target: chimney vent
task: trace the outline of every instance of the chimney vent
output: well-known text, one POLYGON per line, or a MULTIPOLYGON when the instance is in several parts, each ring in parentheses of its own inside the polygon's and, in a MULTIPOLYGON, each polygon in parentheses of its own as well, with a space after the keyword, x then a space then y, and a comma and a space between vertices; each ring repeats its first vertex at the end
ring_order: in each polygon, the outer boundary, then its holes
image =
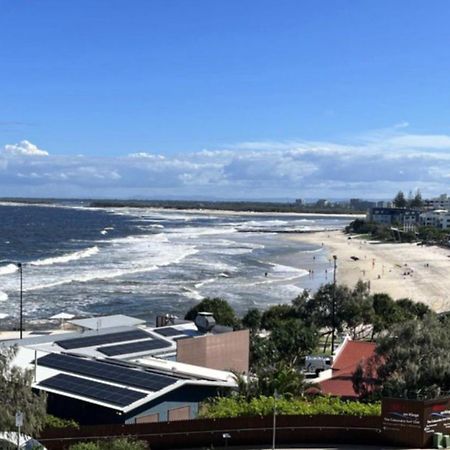
POLYGON ((196 317, 195 320, 195 324, 200 332, 206 333, 212 330, 216 323, 212 313, 208 312, 199 312, 196 317))

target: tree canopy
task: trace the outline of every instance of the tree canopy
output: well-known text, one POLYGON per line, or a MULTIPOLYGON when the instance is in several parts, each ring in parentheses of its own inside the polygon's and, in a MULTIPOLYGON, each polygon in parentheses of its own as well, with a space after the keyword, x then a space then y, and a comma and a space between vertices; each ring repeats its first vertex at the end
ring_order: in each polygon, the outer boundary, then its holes
POLYGON ((15 416, 16 412, 22 412, 24 416, 24 424, 22 428, 24 433, 32 436, 38 434, 40 430, 44 427, 46 418, 46 397, 43 393, 37 394, 32 391, 32 372, 24 370, 11 364, 17 352, 17 348, 13 347, 0 349, 0 395, 2 406, 0 409, 0 430, 15 430, 15 416))
POLYGON ((440 318, 432 314, 428 314, 421 320, 410 320, 393 326, 388 333, 379 338, 375 356, 360 366, 354 374, 354 381, 355 389, 363 396, 382 394, 386 396, 413 398, 432 398, 440 396, 444 391, 450 391, 450 360, 448 356, 450 351, 450 322, 447 317, 440 318))
POLYGON ((185 316, 185 320, 194 320, 199 312, 209 312, 213 314, 217 324, 236 328, 240 326, 240 320, 233 309, 226 300, 219 298, 206 298, 190 309, 185 316))
POLYGON ((420 190, 417 190, 414 196, 409 203, 409 206, 413 208, 420 208, 422 207, 424 203, 422 198, 420 190))
POLYGON ((401 191, 399 191, 393 200, 393 203, 395 207, 400 208, 405 208, 407 205, 407 201, 403 192, 401 191))

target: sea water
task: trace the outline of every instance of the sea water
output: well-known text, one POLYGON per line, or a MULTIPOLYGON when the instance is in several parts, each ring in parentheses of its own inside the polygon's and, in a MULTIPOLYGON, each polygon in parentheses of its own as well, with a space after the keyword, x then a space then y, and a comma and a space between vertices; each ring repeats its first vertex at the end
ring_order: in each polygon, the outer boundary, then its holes
POLYGON ((305 289, 313 290, 332 277, 332 265, 325 247, 288 240, 285 231, 307 231, 342 228, 351 221, 351 217, 287 214, 245 214, 217 212, 160 210, 147 208, 91 208, 87 206, 55 204, 46 206, 0 203, 0 313, 10 315, 1 325, 14 325, 18 317, 19 277, 15 262, 23 262, 23 294, 24 314, 27 328, 47 326, 49 317, 62 311, 81 316, 123 313, 149 320, 160 314, 168 313, 182 317, 189 308, 205 297, 223 297, 241 314, 251 307, 263 308, 273 304, 289 302, 305 289))

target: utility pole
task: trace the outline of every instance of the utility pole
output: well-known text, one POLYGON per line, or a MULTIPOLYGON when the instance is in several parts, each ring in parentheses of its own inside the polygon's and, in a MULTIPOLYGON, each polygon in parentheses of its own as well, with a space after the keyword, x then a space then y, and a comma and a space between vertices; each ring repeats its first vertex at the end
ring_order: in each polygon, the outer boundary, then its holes
POLYGON ((331 348, 331 352, 332 356, 334 354, 335 338, 335 330, 336 326, 335 321, 336 297, 336 278, 337 260, 337 256, 333 254, 333 263, 334 267, 333 274, 333 283, 332 304, 332 331, 331 348))

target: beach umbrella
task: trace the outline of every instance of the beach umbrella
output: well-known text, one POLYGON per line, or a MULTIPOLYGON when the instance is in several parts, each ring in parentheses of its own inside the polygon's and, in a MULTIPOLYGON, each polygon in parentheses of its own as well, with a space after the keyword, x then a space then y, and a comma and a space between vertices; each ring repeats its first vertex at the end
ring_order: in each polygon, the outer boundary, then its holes
POLYGON ((65 320, 69 320, 74 318, 76 316, 74 315, 69 313, 61 312, 50 317, 50 319, 59 320, 62 322, 60 324, 62 328, 65 320))
POLYGON ((72 319, 76 316, 75 315, 63 312, 61 313, 59 313, 50 317, 50 319, 62 319, 60 320, 72 319))

